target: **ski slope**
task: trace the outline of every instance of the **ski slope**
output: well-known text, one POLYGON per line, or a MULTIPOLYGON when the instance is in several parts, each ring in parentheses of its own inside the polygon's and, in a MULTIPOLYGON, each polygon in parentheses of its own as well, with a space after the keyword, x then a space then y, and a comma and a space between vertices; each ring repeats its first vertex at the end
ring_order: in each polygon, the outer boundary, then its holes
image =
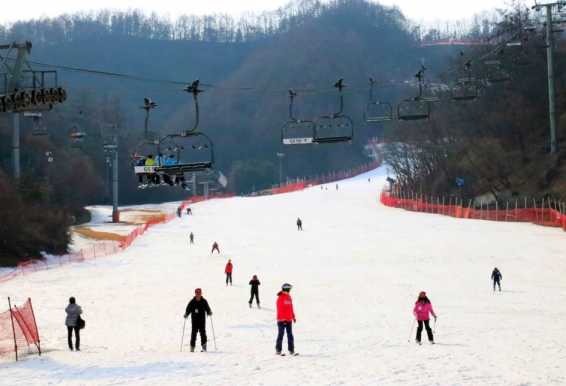
POLYGON ((328 185, 328 191, 316 186, 301 192, 274 196, 214 200, 193 205, 193 214, 153 228, 123 253, 93 261, 31 274, 0 285, 0 297, 12 296, 18 301, 32 297, 45 351, 41 357, 30 356, 17 363, 0 362, 0 385, 456 385, 566 385, 566 234, 560 230, 519 223, 501 223, 457 219, 384 207, 378 201, 378 192, 385 182, 382 169, 369 174, 342 182, 328 185), (208 326, 209 353, 188 353, 188 335, 185 336, 185 352, 179 352, 184 310, 196 287, 201 287, 212 308, 218 351, 214 350, 210 322, 208 326), (291 283, 297 322, 294 327, 297 357, 275 357, 275 295, 283 282, 291 283), (439 316, 436 331, 437 344, 417 346, 411 333, 413 305, 419 290, 426 290, 439 316), (87 328, 82 331, 82 352, 69 352, 66 347, 65 308, 70 295, 83 307, 87 328), (248 309, 249 281, 253 274, 259 275, 262 309, 248 309), (490 275, 495 265, 503 272, 502 293, 492 293, 490 275), (234 287, 225 287, 223 268, 229 257, 234 263, 234 287), (214 240, 220 244, 221 256, 209 254, 214 240), (296 216, 302 217, 304 232, 296 231, 296 216), (195 233, 196 246, 188 247, 188 233, 195 233))

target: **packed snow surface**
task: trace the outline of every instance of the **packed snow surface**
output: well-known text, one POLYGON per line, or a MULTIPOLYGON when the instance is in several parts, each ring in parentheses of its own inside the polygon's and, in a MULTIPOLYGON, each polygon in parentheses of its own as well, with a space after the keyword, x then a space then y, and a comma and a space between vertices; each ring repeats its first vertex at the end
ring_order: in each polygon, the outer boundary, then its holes
POLYGON ((378 193, 384 182, 383 169, 360 177, 321 188, 316 186, 301 192, 272 196, 214 200, 193 205, 194 214, 151 229, 125 252, 105 258, 27 275, 0 285, 0 297, 12 296, 19 304, 29 295, 33 300, 45 352, 41 357, 27 356, 21 362, 0 362, 0 385, 429 385, 566 385, 566 232, 527 224, 463 220, 384 207, 378 201, 378 193), (208 321, 209 353, 188 352, 189 322, 183 352, 179 352, 184 310, 196 287, 201 287, 214 312, 208 321), (276 294, 283 282, 291 283, 297 321, 294 328, 298 357, 274 356, 276 294), (412 308, 420 290, 426 290, 439 317, 435 332, 437 344, 415 345, 412 308), (76 296, 88 325, 82 332, 82 352, 71 352, 66 348, 65 307, 69 296, 76 296), (259 275, 262 309, 248 309, 249 281, 253 274, 259 275), (493 293, 489 277, 495 265, 502 271, 502 292, 493 293), (234 286, 226 288, 223 269, 228 258, 234 262, 234 286), (214 240, 219 242, 221 255, 209 253, 214 240), (296 231, 296 217, 302 217, 304 232, 296 231), (189 246, 188 234, 193 231, 197 245, 189 246), (211 320, 214 324, 218 351, 214 349, 211 320))

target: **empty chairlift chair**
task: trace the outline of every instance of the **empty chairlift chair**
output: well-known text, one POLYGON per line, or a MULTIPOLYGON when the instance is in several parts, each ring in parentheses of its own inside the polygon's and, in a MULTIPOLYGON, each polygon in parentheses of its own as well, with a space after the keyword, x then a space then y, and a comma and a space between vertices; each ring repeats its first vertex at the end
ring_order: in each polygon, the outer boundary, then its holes
POLYGON ((281 130, 281 142, 285 145, 294 145, 313 144, 315 133, 315 123, 309 120, 301 120, 294 117, 293 111, 294 99, 297 94, 291 89, 289 93, 290 102, 289 107, 289 120, 284 125, 281 130))
POLYGON ((315 122, 315 135, 314 142, 320 144, 351 142, 354 135, 354 127, 352 119, 343 113, 344 100, 342 92, 345 86, 342 78, 333 86, 338 89, 339 95, 339 101, 340 107, 338 112, 318 117, 315 122))
POLYGON ((369 78, 370 85, 368 102, 364 114, 364 121, 368 124, 372 124, 386 122, 394 120, 393 113, 393 108, 390 103, 378 101, 374 99, 373 92, 375 81, 373 78, 369 78))

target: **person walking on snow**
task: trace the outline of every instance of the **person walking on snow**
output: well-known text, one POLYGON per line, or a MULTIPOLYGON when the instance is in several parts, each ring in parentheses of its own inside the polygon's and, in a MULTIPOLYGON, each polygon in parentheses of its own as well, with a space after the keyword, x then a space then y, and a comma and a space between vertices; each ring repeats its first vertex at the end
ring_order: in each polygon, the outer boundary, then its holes
POLYGON ((216 250, 219 255, 220 253, 219 246, 217 242, 215 241, 212 246, 211 255, 216 250))
POLYGON ((260 309, 259 290, 259 285, 261 284, 257 276, 258 275, 253 275, 252 279, 250 280, 249 284, 251 287, 251 296, 249 302, 249 307, 252 308, 252 304, 254 297, 255 297, 258 309, 259 307, 260 309))
POLYGON ((192 215, 192 209, 189 207, 187 207, 186 212, 187 215, 192 215))
POLYGON ((212 316, 212 312, 206 299, 202 295, 202 291, 200 288, 196 288, 194 297, 188 304, 184 315, 184 319, 191 315, 191 322, 192 326, 190 344, 190 351, 194 352, 196 341, 197 332, 200 333, 201 346, 203 353, 207 351, 206 321, 206 315, 212 316))
POLYGON ((288 349, 290 354, 295 356, 294 345, 294 337, 292 331, 292 324, 296 323, 296 319, 293 308, 292 299, 289 293, 292 287, 291 284, 286 283, 282 285, 282 290, 276 295, 278 296, 276 304, 277 308, 277 319, 278 333, 276 343, 276 355, 282 355, 282 343, 284 334, 287 333, 288 349))
POLYGON ((75 339, 75 344, 74 348, 76 351, 80 351, 80 330, 78 321, 79 317, 82 313, 82 308, 77 304, 74 297, 69 297, 69 303, 65 310, 66 314, 67 314, 65 323, 67 327, 68 335, 68 346, 71 351, 73 351, 72 333, 74 329, 75 339))
POLYGON ((193 232, 190 232, 189 237, 190 243, 191 245, 194 244, 194 236, 193 232))
POLYGON ((500 282, 502 279, 502 275, 500 271, 499 271, 497 267, 496 266, 492 272, 491 277, 491 278, 493 281, 493 291, 497 290, 496 289, 496 285, 498 286, 500 293, 501 291, 501 286, 500 282))
POLYGON ((233 265, 230 258, 228 261, 225 267, 226 281, 226 285, 227 287, 229 282, 232 287, 232 277, 233 265))
POLYGON ((296 225, 297 225, 297 229, 300 231, 304 230, 302 228, 302 220, 299 218, 297 218, 296 225))
POLYGON ((418 323, 418 326, 416 336, 416 342, 421 345, 421 336, 423 328, 423 324, 425 326, 429 342, 434 345, 434 339, 432 330, 429 324, 430 314, 432 314, 436 323, 437 316, 434 311, 432 305, 426 294, 427 293, 423 291, 419 293, 419 296, 414 306, 413 313, 418 323))

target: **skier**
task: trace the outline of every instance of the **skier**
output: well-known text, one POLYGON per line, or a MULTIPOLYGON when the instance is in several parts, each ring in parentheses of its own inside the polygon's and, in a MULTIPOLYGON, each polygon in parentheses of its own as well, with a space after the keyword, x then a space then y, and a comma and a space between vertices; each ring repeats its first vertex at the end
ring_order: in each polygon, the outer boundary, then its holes
POLYGON ((229 282, 232 287, 232 277, 233 265, 230 258, 228 261, 225 267, 226 281, 226 285, 227 287, 229 282))
POLYGON ((68 335, 68 345, 70 350, 73 351, 72 333, 74 329, 75 337, 75 344, 74 348, 76 351, 80 351, 80 331, 78 321, 80 314, 82 314, 82 308, 76 304, 76 301, 74 297, 69 297, 69 303, 65 310, 66 314, 67 314, 65 323, 67 327, 68 335))
POLYGON ((502 275, 500 271, 499 271, 497 267, 496 266, 492 272, 491 277, 491 278, 493 281, 493 291, 497 290, 496 289, 496 284, 499 288, 500 293, 501 291, 501 287, 500 282, 502 279, 502 275))
POLYGON ((182 216, 182 209, 183 208, 179 207, 177 209, 177 215, 180 219, 182 216))
POLYGON ((258 275, 253 275, 252 279, 250 280, 249 284, 251 287, 251 296, 248 303, 249 303, 249 307, 252 308, 252 303, 255 296, 256 299, 257 307, 260 308, 259 291, 259 285, 261 284, 257 276, 258 275))
POLYGON ((186 212, 187 215, 192 215, 192 209, 189 207, 187 207, 186 212))
POLYGON ((339 187, 337 183, 336 186, 336 190, 339 190, 339 187))
POLYGON ((297 229, 300 231, 304 230, 302 228, 302 220, 299 218, 297 218, 296 225, 297 225, 297 229))
POLYGON ((191 245, 194 244, 194 236, 193 232, 190 232, 189 237, 190 243, 191 245))
POLYGON ((277 319, 278 333, 276 343, 276 355, 282 355, 282 343, 285 332, 287 333, 289 355, 295 355, 294 348, 294 339, 292 331, 292 324, 296 323, 296 319, 293 308, 292 299, 289 293, 292 287, 291 284, 286 283, 282 285, 282 290, 277 294, 278 298, 276 303, 277 307, 277 319))
POLYGON ((413 313, 418 323, 416 338, 416 342, 421 345, 421 336, 423 328, 423 324, 425 326, 429 342, 434 345, 434 339, 433 335, 432 330, 429 325, 429 314, 433 315, 435 321, 436 323, 437 316, 433 310, 432 305, 425 292, 421 291, 413 309, 413 313))
POLYGON ((219 246, 217 242, 215 241, 212 246, 211 254, 216 250, 219 255, 220 253, 219 246))
POLYGON ((212 312, 206 299, 202 296, 202 292, 201 288, 196 288, 194 297, 188 304, 184 315, 184 319, 191 315, 191 322, 192 326, 190 344, 190 351, 194 352, 196 341, 197 332, 200 333, 202 351, 206 353, 207 349, 206 322, 206 315, 212 316, 212 312))

